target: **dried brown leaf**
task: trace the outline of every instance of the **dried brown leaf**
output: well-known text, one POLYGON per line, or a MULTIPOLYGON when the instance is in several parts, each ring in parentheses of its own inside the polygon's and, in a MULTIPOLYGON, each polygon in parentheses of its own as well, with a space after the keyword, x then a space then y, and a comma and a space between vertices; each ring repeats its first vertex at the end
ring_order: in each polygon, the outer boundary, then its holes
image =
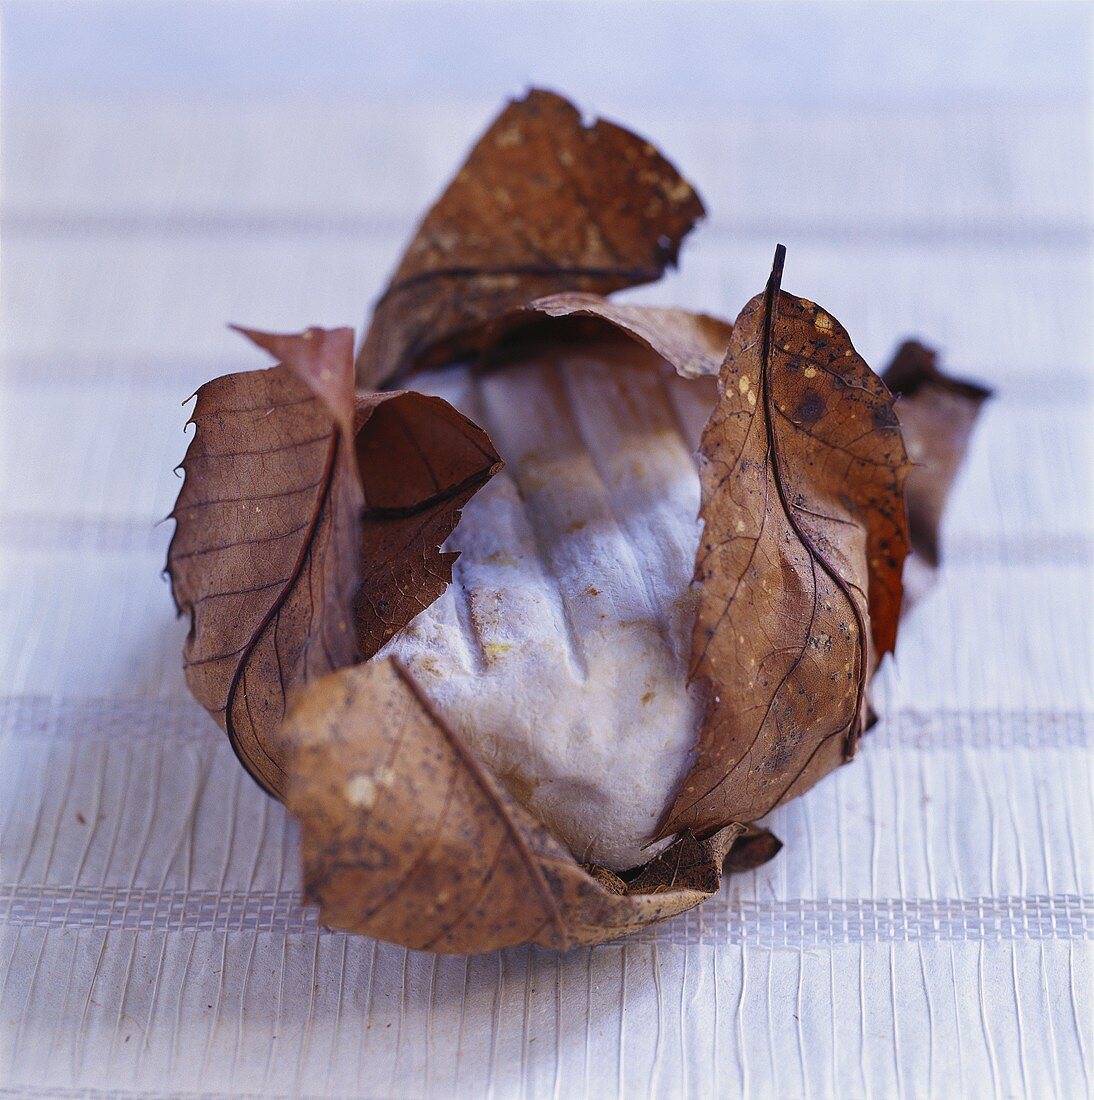
POLYGON ((501 319, 521 320, 520 311, 532 300, 561 290, 603 293, 656 280, 676 258, 681 240, 704 212, 696 192, 650 143, 604 119, 586 127, 574 105, 552 92, 532 89, 524 99, 510 103, 474 147, 462 168, 424 219, 377 306, 357 363, 358 384, 372 388, 417 366, 448 361, 491 344, 501 319))
POLYGON ((193 693, 225 729, 241 761, 262 785, 275 793, 285 788, 284 746, 279 733, 288 688, 358 659, 351 611, 360 541, 359 518, 363 500, 353 458, 352 330, 310 330, 301 337, 276 337, 247 331, 249 337, 284 360, 278 367, 220 377, 200 387, 191 421, 197 429, 182 464, 186 477, 173 513, 177 526, 166 561, 176 605, 192 622, 183 653, 186 678, 193 693))
POLYGON ((486 433, 442 399, 406 390, 358 396, 357 404, 358 428, 355 450, 365 498, 361 540, 359 586, 354 606, 361 660, 372 656, 388 639, 442 594, 450 580, 456 554, 438 549, 457 524, 462 507, 503 465, 486 433))
POLYGON ((881 377, 898 398, 896 409, 910 458, 917 465, 910 474, 907 485, 908 512, 912 548, 928 565, 937 566, 939 559, 939 528, 946 501, 969 445, 970 438, 982 405, 992 394, 984 386, 946 376, 937 366, 937 352, 917 341, 906 341, 901 346, 881 377))
POLYGON ((552 318, 583 317, 603 321, 624 332, 666 360, 683 378, 717 377, 728 347, 732 327, 729 322, 711 315, 670 308, 618 304, 598 295, 579 293, 564 293, 543 298, 531 303, 530 309, 552 318))
POLYGON ((769 829, 753 824, 747 827, 737 838, 725 862, 724 869, 725 874, 743 873, 754 870, 771 860, 783 847, 782 843, 769 829))
POLYGON ((306 893, 320 908, 323 923, 421 949, 449 953, 480 952, 531 941, 560 949, 612 940, 689 909, 717 890, 721 866, 740 828, 729 828, 702 843, 686 833, 630 884, 599 867, 587 872, 486 770, 431 705, 399 662, 389 659, 344 669, 309 686, 296 700, 286 723, 285 737, 294 747, 287 804, 301 824, 306 893))
POLYGON ((166 561, 177 609, 192 620, 183 655, 190 690, 225 729, 243 764, 266 789, 278 795, 285 789, 285 743, 280 732, 288 691, 368 655, 444 588, 452 563, 436 548, 458 520, 460 506, 498 467, 499 460, 482 432, 440 399, 396 392, 353 399, 352 330, 310 329, 302 335, 277 335, 240 330, 282 361, 276 367, 217 378, 200 388, 192 420, 196 430, 182 464, 185 480, 172 514, 177 526, 166 561), (381 538, 400 553, 376 554, 372 549, 381 538))
POLYGON ((735 325, 719 383, 719 402, 703 435, 700 453, 703 532, 694 577, 702 592, 693 641, 691 678, 705 683, 709 694, 695 764, 659 830, 663 837, 687 827, 700 833, 733 822, 752 822, 813 784, 853 753, 863 718, 865 685, 873 662, 891 647, 901 602, 901 572, 907 544, 902 488, 908 463, 889 392, 854 350, 843 327, 817 305, 781 292, 782 247, 766 291, 747 304, 735 325))

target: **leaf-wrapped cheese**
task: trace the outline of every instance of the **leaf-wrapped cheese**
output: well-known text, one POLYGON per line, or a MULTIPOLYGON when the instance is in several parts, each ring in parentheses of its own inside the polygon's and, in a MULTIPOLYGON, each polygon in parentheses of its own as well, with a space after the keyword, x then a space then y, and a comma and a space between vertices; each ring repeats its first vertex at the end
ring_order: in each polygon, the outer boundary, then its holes
MULTIPOLYGON (((903 495, 908 462, 891 396, 829 312, 781 290, 782 249, 768 285, 731 325, 714 317, 609 302, 601 293, 658 277, 703 209, 693 190, 649 143, 605 122, 586 128, 574 108, 551 93, 535 92, 505 110, 420 227, 381 302, 357 362, 357 379, 369 385, 470 354, 477 359, 416 377, 421 391, 354 391, 350 330, 248 335, 280 360, 274 368, 218 379, 200 389, 168 565, 177 605, 192 624, 185 648, 188 681, 257 780, 286 803, 302 824, 305 883, 325 922, 425 949, 478 952, 528 940, 559 948, 613 938, 688 909, 717 890, 722 872, 755 868, 780 846, 756 820, 851 757, 863 722, 869 676, 895 640, 908 538, 903 495)), ((975 395, 921 365, 893 376, 905 391, 918 481, 911 540, 930 555, 941 506, 975 414, 975 395)))
POLYGON ((549 337, 485 374, 455 369, 416 376, 416 385, 442 396, 486 428, 507 466, 467 508, 449 545, 460 553, 451 587, 383 651, 400 657, 424 691, 480 758, 580 859, 623 871, 645 862, 664 809, 691 765, 703 699, 686 684, 697 595, 689 589, 699 537, 699 485, 694 455, 700 425, 709 413, 708 390, 677 377, 658 356, 616 331, 587 336, 549 337))
POLYGON ((854 351, 840 324, 815 305, 779 292, 776 274, 770 290, 749 304, 734 328, 685 313, 614 307, 593 299, 539 304, 551 316, 580 313, 619 326, 607 335, 560 340, 545 333, 518 361, 470 379, 465 372, 423 378, 488 429, 508 468, 468 509, 451 544, 462 552, 455 585, 391 644, 434 703, 508 788, 579 857, 621 871, 638 866, 684 826, 703 832, 758 819, 790 793, 809 787, 852 752, 859 728, 870 659, 867 638, 871 625, 887 645, 894 632, 905 544, 903 485, 906 460, 889 393, 854 351), (693 431, 706 393, 671 373, 671 363, 703 376, 711 360, 706 335, 727 346, 717 407, 703 434, 701 453, 706 488, 701 510, 693 431))

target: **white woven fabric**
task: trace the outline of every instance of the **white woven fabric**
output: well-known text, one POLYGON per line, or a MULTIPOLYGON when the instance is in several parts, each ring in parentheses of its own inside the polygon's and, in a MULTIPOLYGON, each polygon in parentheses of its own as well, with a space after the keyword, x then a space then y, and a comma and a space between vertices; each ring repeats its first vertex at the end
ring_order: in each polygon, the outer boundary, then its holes
POLYGON ((1094 882, 1091 414, 1092 216, 1090 9, 1085 6, 942 7, 610 5, 516 18, 491 5, 223 8, 199 19, 177 6, 98 5, 77 21, 66 7, 10 4, 4 29, 2 497, 0 527, 0 1096, 811 1097, 1088 1096, 1094 1081, 1094 882), (880 722, 854 763, 772 817, 784 852, 695 911, 623 943, 566 954, 521 948, 473 959, 426 956, 322 929, 300 901, 296 829, 248 778, 181 680, 182 626, 160 576, 184 439, 184 397, 211 375, 262 363, 222 322, 282 329, 362 321, 415 219, 496 107, 527 75, 548 81, 652 135, 699 186, 713 215, 684 251, 682 272, 632 297, 734 313, 764 283, 776 239, 789 245, 785 285, 826 305, 877 367, 905 334, 942 346, 948 368, 996 386, 946 519, 941 582, 906 624, 897 658, 879 678, 880 722), (501 32, 513 35, 510 53, 494 44, 469 66, 436 58, 501 32), (365 61, 320 56, 353 32, 365 61), (574 60, 573 34, 588 18, 587 56, 574 60))

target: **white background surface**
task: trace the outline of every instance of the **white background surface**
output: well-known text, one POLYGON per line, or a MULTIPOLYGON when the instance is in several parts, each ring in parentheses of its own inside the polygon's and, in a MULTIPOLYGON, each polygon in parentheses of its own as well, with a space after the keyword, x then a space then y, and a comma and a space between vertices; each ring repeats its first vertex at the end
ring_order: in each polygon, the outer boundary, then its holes
POLYGON ((3 399, 0 429, 0 1094, 8 1096, 591 1096, 906 1097, 1091 1095, 1094 1042, 1091 750, 1094 692, 1091 628, 1092 7, 1082 4, 538 4, 6 4, 3 13, 3 399), (322 930, 299 902, 295 828, 243 773, 214 724, 186 694, 179 662, 183 633, 160 575, 184 439, 182 399, 211 375, 262 363, 222 322, 280 329, 362 322, 415 220, 505 97, 542 81, 652 137, 700 188, 712 216, 684 249, 681 274, 634 297, 734 313, 764 282, 775 240, 788 244, 786 286, 830 309, 876 367, 910 333, 943 347, 949 368, 997 386, 947 518, 942 582, 906 625, 896 663, 880 682, 882 720, 855 763, 774 816, 785 851, 699 910, 628 942, 564 955, 524 948, 473 959, 432 957, 322 930))

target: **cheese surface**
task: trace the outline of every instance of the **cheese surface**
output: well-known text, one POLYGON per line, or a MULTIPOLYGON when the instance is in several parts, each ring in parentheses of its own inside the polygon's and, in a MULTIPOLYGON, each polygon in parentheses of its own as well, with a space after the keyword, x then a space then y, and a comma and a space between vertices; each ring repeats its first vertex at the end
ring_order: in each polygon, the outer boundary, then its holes
POLYGON ((650 844, 653 833, 693 760, 702 700, 686 683, 696 599, 690 587, 699 536, 699 481, 693 452, 714 398, 713 379, 681 380, 659 358, 624 337, 607 336, 542 349, 487 373, 456 367, 414 377, 411 386, 446 398, 488 432, 507 466, 469 502, 445 548, 460 551, 448 590, 385 647, 380 656, 400 656, 440 712, 506 787, 580 859, 623 871, 648 861, 663 845, 650 844))

